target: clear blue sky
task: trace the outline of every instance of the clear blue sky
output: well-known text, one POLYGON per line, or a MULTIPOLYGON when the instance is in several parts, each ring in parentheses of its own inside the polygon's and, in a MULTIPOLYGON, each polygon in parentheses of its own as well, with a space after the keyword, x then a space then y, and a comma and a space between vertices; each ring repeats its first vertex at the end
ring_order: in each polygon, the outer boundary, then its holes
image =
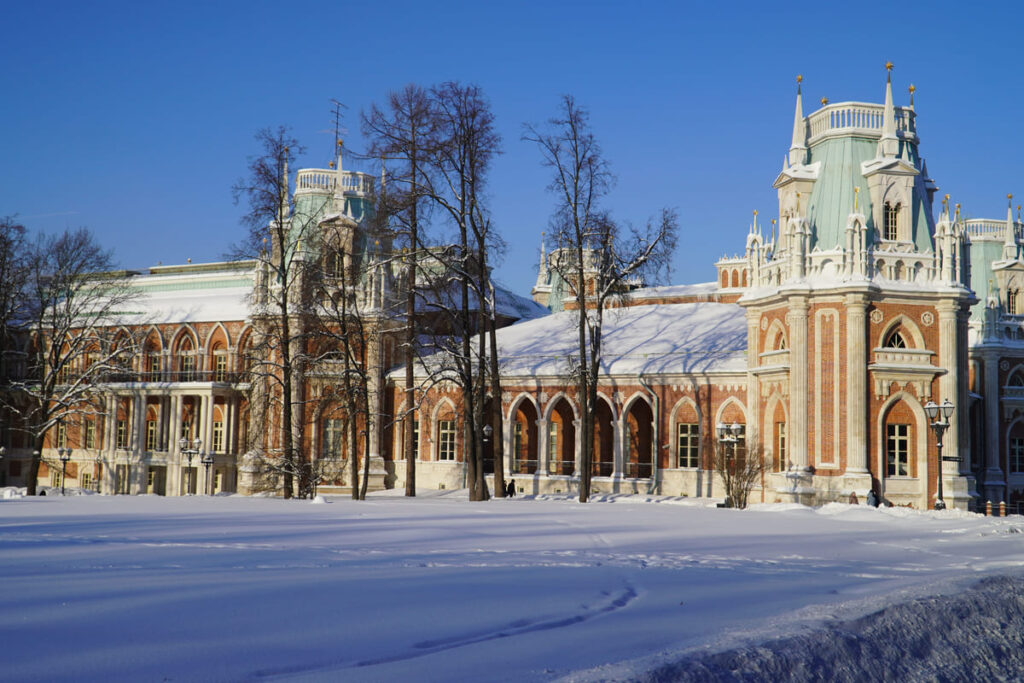
POLYGON ((287 124, 308 149, 301 166, 326 167, 332 145, 331 97, 348 105, 346 145, 360 149, 358 112, 409 82, 428 85, 450 79, 479 84, 489 96, 504 140, 504 155, 495 163, 491 186, 493 213, 510 246, 498 279, 525 295, 535 279, 538 245, 552 206, 536 148, 520 140, 522 122, 541 122, 554 113, 560 94, 571 93, 591 111, 593 127, 619 180, 608 206, 618 218, 641 222, 665 205, 679 208, 682 232, 672 280, 677 283, 712 281, 717 257, 741 251, 753 208, 766 220, 777 214, 773 182, 790 143, 796 74, 804 75, 805 113, 815 110, 818 99, 882 101, 886 60, 892 60, 897 105, 906 103, 906 86, 915 83, 919 133, 931 176, 973 217, 1004 217, 1008 191, 1024 197, 1021 156, 1024 145, 1021 34, 1024 12, 1017 3, 813 3, 789 10, 787 3, 577 2, 250 2, 6 3, 0 54, 1 215, 17 214, 32 229, 50 231, 86 225, 129 267, 218 259, 242 233, 230 188, 244 173, 257 128, 287 124))

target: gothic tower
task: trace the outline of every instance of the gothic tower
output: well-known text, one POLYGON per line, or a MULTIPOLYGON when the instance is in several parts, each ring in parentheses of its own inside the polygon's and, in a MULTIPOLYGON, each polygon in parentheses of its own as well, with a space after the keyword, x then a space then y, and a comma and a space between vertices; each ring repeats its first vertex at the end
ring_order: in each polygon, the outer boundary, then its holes
MULTIPOLYGON (((805 117, 799 76, 791 146, 773 186, 778 190, 779 235, 765 241, 756 227, 748 238, 746 261, 751 283, 738 302, 746 309, 748 324, 749 407, 748 440, 761 446, 775 467, 769 482, 778 500, 812 501, 816 490, 864 495, 871 489, 893 503, 932 508, 937 494, 938 450, 924 408, 930 402, 966 406, 967 316, 974 299, 964 264, 964 230, 944 203, 937 222, 933 214, 934 183, 919 152, 912 86, 909 107, 894 106, 890 63, 883 104, 822 101, 822 107, 805 117)), ((946 461, 943 467, 943 497, 947 505, 965 508, 974 494, 966 443, 966 410, 956 411, 944 438, 945 456, 964 456, 964 462, 946 461)))

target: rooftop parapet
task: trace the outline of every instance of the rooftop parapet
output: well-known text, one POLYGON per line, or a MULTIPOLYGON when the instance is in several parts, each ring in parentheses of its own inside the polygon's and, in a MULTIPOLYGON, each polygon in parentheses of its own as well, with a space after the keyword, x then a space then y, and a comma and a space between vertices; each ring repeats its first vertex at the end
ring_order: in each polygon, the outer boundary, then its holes
MULTIPOLYGON (((884 105, 880 104, 853 102, 843 102, 827 105, 807 117, 809 132, 808 146, 832 137, 856 135, 872 138, 881 138, 884 121, 884 105)), ((899 138, 907 139, 917 143, 915 116, 914 110, 904 107, 895 107, 896 133, 899 138)))
POLYGON ((369 174, 353 171, 343 171, 339 172, 333 169, 302 169, 297 172, 296 183, 296 194, 328 192, 332 193, 339 190, 344 193, 359 196, 366 196, 372 194, 374 189, 375 178, 369 174))
MULTIPOLYGON (((966 232, 972 240, 980 240, 1003 241, 1006 235, 1007 225, 1007 220, 983 219, 967 219, 964 222, 966 232)), ((1024 224, 1015 221, 1015 230, 1018 235, 1021 234, 1024 224)))

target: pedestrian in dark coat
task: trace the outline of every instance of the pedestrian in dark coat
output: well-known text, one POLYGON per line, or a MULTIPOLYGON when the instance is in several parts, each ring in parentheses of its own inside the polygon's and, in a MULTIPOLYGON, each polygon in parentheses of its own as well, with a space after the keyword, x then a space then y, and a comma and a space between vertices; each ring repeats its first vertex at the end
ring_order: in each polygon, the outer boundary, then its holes
POLYGON ((508 484, 506 489, 506 493, 507 497, 515 497, 516 494, 515 481, 513 478, 508 484))

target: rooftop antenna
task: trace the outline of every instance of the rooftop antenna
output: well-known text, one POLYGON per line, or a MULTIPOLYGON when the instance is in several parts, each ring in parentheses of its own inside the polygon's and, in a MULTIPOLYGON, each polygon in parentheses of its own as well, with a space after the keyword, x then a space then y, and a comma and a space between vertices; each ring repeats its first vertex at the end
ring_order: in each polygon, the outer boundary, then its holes
POLYGON ((330 101, 332 105, 331 113, 334 121, 334 142, 332 146, 331 168, 337 157, 341 141, 341 135, 349 133, 347 128, 341 126, 341 122, 343 115, 343 110, 349 109, 346 105, 333 98, 330 101))

